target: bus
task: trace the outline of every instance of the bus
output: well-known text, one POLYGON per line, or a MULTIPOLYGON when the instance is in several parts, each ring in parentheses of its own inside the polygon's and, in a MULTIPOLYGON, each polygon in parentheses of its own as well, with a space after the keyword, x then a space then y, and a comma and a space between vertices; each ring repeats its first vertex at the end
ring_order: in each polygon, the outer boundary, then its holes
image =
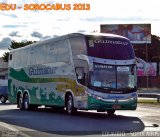
POLYGON ((137 104, 137 92, 136 94, 137 86, 136 61, 134 51, 132 45, 128 39, 124 37, 112 34, 93 33, 93 34, 72 33, 66 35, 42 41, 20 48, 11 50, 9 56, 9 67, 8 84, 9 92, 8 94, 10 102, 16 103, 18 108, 25 110, 34 109, 42 105, 47 106, 64 108, 68 114, 74 114, 78 110, 95 110, 98 112, 107 112, 108 115, 114 115, 116 110, 136 110, 137 104))

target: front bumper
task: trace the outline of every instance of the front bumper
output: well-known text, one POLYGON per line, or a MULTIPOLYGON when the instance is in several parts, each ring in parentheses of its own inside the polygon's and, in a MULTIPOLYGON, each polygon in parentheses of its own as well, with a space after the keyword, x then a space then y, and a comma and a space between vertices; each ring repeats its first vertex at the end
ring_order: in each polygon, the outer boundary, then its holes
POLYGON ((137 106, 137 98, 131 98, 124 100, 119 100, 113 99, 115 100, 109 100, 105 99, 105 100, 99 98, 91 97, 93 96, 88 96, 88 110, 113 110, 111 109, 118 110, 136 110, 137 106))

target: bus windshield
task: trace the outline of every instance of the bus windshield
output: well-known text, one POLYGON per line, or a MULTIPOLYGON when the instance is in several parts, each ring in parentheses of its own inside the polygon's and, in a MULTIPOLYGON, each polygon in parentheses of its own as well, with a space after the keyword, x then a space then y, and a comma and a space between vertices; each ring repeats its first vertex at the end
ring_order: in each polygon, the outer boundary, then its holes
POLYGON ((106 59, 123 60, 134 59, 134 52, 131 43, 127 39, 107 37, 98 37, 88 36, 87 38, 86 36, 87 51, 89 56, 101 58, 106 59))
POLYGON ((118 89, 131 89, 135 87, 135 81, 134 70, 134 66, 116 66, 101 64, 94 64, 94 68, 90 75, 91 81, 91 86, 98 88, 109 89, 117 90, 118 89))

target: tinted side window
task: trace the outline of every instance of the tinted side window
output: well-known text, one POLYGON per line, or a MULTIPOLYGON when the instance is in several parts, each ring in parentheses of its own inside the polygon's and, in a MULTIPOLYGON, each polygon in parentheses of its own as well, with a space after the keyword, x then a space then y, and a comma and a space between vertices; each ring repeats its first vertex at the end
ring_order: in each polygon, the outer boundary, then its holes
POLYGON ((70 63, 70 56, 69 45, 67 41, 68 40, 62 40, 64 41, 60 41, 57 43, 58 47, 58 51, 57 62, 61 62, 70 63))
POLYGON ((74 37, 76 38, 71 38, 70 41, 72 51, 73 57, 74 58, 76 58, 76 55, 82 54, 87 55, 87 51, 85 39, 84 38, 74 37))
POLYGON ((27 66, 28 54, 28 49, 23 49, 21 52, 21 64, 20 62, 21 67, 23 67, 27 66))
POLYGON ((8 87, 6 86, 1 86, 0 89, 0 93, 7 93, 7 91, 8 87))
POLYGON ((15 51, 14 58, 14 68, 19 68, 21 63, 21 51, 17 51, 16 53, 15 51))
POLYGON ((37 53, 36 54, 36 63, 39 64, 45 64, 46 56, 46 46, 44 45, 39 45, 41 46, 37 46, 36 49, 37 53))
POLYGON ((10 60, 12 60, 12 54, 10 54, 9 59, 10 60))
POLYGON ((29 49, 28 54, 28 58, 27 65, 35 65, 36 63, 36 52, 35 47, 33 47, 29 49))
POLYGON ((16 60, 14 59, 15 57, 14 55, 15 53, 13 52, 10 54, 10 58, 12 58, 12 59, 9 59, 9 67, 13 67, 14 66, 14 60, 16 60), (11 57, 12 56, 12 57, 11 57))
POLYGON ((57 49, 58 51, 57 47, 58 47, 57 43, 51 43, 47 45, 47 49, 45 50, 47 50, 46 59, 46 63, 53 63, 57 61, 57 49))

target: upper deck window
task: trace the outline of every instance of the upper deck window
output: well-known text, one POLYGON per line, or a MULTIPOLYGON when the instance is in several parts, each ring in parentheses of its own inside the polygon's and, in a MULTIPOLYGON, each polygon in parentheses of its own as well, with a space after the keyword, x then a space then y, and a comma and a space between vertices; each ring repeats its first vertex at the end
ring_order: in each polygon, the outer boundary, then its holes
POLYGON ((79 37, 75 37, 75 38, 70 39, 71 48, 72 50, 72 54, 74 59, 78 57, 76 56, 80 54, 85 54, 86 55, 87 54, 86 43, 84 38, 79 37))
POLYGON ((100 37, 88 37, 90 36, 86 37, 87 49, 89 57, 90 56, 101 58, 107 59, 122 60, 134 59, 134 52, 131 44, 129 40, 120 38, 116 38, 100 37))

